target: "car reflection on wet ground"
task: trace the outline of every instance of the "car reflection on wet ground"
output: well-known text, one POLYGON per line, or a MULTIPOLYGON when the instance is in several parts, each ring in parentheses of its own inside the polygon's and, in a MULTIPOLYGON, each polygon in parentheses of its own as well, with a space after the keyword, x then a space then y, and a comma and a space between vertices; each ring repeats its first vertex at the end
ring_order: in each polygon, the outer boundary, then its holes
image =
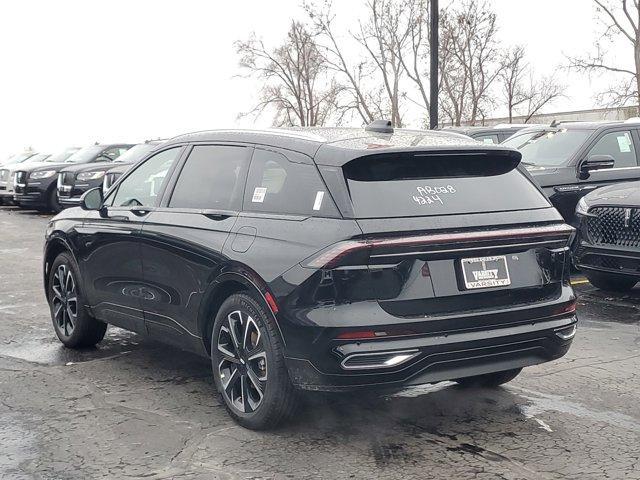
POLYGON ((453 478, 562 479, 640 478, 640 381, 640 286, 625 296, 598 291, 576 276, 581 326, 570 353, 559 361, 530 368, 505 388, 464 390, 451 383, 411 388, 393 393, 346 395, 310 395, 293 423, 274 432, 250 432, 232 423, 215 395, 207 360, 143 339, 136 335, 113 327, 99 348, 73 352, 60 347, 51 327, 41 283, 41 263, 43 232, 48 216, 0 206, 0 446, 1 478, 50 478, 61 479, 142 477, 155 479, 270 478, 453 478))

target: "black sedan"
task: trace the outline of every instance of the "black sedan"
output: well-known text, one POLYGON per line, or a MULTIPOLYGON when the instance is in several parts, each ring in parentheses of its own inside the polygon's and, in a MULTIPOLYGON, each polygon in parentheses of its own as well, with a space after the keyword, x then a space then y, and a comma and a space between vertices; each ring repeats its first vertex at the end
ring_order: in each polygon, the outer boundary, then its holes
POLYGON ((106 174, 113 169, 119 169, 122 167, 125 172, 130 166, 140 160, 156 146, 158 145, 159 141, 148 141, 141 144, 135 145, 113 161, 94 162, 90 164, 81 164, 73 165, 63 168, 58 175, 57 188, 59 204, 64 208, 79 205, 82 194, 89 189, 102 186, 105 179, 106 174))
POLYGON ((589 194, 581 199, 576 210, 576 216, 579 221, 578 234, 573 244, 574 262, 581 269, 592 284, 604 290, 624 291, 632 289, 640 279, 640 182, 629 182, 622 184, 603 188, 589 194))
POLYGON ((94 145, 82 148, 64 161, 58 163, 50 162, 27 165, 16 170, 14 176, 14 202, 22 207, 61 211, 61 206, 58 201, 57 188, 57 176, 60 171, 71 164, 86 164, 96 162, 113 161, 134 145, 128 144, 108 144, 106 145, 94 145))

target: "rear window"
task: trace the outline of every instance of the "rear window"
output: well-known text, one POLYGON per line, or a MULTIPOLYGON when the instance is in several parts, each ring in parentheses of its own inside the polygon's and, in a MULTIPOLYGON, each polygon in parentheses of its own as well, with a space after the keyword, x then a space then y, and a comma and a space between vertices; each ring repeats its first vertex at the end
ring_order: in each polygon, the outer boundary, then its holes
POLYGON ((259 149, 255 149, 249 172, 243 206, 244 211, 312 216, 334 217, 339 215, 335 206, 319 174, 315 165, 291 162, 283 155, 277 152, 259 149))
POLYGON ((425 216, 456 214, 465 214, 543 208, 549 205, 542 193, 516 168, 518 161, 504 156, 489 156, 485 154, 450 154, 390 154, 362 157, 347 163, 343 170, 355 218, 371 218, 425 216))

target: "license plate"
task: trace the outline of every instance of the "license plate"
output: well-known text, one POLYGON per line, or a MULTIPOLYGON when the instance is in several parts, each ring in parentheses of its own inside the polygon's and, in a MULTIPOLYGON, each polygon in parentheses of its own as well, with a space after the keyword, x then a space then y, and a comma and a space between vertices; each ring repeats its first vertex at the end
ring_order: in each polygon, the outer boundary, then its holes
POLYGON ((488 257, 482 257, 462 259, 462 270, 466 289, 476 289, 506 286, 511 284, 506 258, 505 256, 492 256, 488 257))

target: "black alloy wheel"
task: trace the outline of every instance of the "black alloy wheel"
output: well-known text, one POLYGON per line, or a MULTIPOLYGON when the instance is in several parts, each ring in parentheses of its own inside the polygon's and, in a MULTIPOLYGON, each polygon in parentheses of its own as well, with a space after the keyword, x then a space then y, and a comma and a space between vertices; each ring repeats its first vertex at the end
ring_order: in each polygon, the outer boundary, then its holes
POLYGON ((297 404, 297 395, 291 382, 284 361, 283 348, 273 315, 255 298, 250 294, 240 293, 231 296, 224 302, 218 311, 213 326, 211 340, 211 355, 213 375, 216 387, 230 415, 241 425, 247 428, 259 430, 275 427, 290 417, 295 411, 297 404))
POLYGON ((267 357, 262 340, 262 336, 255 320, 246 312, 236 310, 228 314, 218 333, 217 346, 221 359, 218 365, 218 370, 227 402, 244 414, 255 411, 260 405, 264 396, 268 373, 267 368, 267 357))
POLYGON ((52 290, 52 297, 51 301, 52 305, 54 323, 57 331, 63 337, 68 338, 72 335, 77 321, 78 311, 78 298, 76 288, 76 281, 70 268, 64 264, 59 264, 53 275, 52 290))
POLYGON ((71 254, 65 252, 58 255, 52 263, 49 271, 48 286, 48 296, 54 329, 60 341, 69 348, 79 348, 93 346, 100 342, 104 337, 107 329, 107 324, 100 321, 91 316, 84 302, 82 294, 82 284, 78 269, 74 259, 71 254))

